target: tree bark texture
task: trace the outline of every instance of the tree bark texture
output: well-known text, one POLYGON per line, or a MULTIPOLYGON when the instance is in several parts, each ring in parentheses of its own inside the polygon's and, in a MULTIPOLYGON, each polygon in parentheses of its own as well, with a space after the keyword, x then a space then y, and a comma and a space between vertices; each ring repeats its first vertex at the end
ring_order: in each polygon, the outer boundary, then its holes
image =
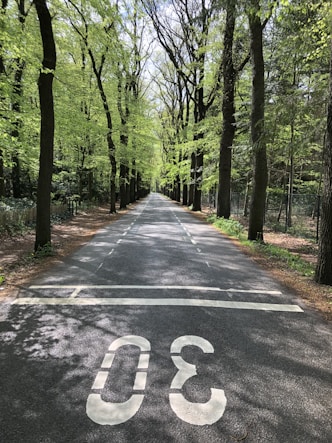
POLYGON ((234 0, 229 0, 227 4, 226 24, 224 36, 223 65, 223 97, 222 108, 223 122, 222 135, 220 144, 219 161, 219 179, 218 192, 217 215, 219 217, 229 218, 231 209, 230 205, 231 177, 232 147, 235 134, 235 107, 234 103, 235 87, 235 81, 236 77, 233 62, 233 43, 235 23, 235 4, 234 0))
MULTIPOLYGON (((1 148, 0 149, 0 197, 4 197, 5 195, 5 188, 4 169, 3 152, 1 148)), ((4 76, 6 72, 4 61, 2 54, 2 50, 3 50, 1 42, 0 43, 0 81, 3 74, 4 76)), ((8 4, 7 0, 2 0, 0 14, 5 14, 6 12, 7 4, 8 4)), ((2 91, 0 88, 0 100, 2 100, 2 91)))
POLYGON ((52 27, 51 17, 45 0, 35 0, 35 5, 39 21, 43 47, 43 60, 38 82, 40 105, 41 122, 40 131, 40 147, 39 172, 37 194, 37 209, 36 228, 35 251, 51 242, 50 209, 51 203, 51 186, 53 166, 54 132, 54 109, 52 85, 53 85, 54 72, 56 65, 56 51, 52 27))
POLYGON ((262 40, 263 28, 260 17, 260 4, 259 0, 252 0, 250 4, 251 8, 249 12, 249 24, 251 36, 251 53, 253 70, 252 83, 252 100, 251 123, 251 134, 253 154, 253 182, 250 206, 248 237, 249 240, 256 240, 263 241, 263 230, 265 210, 266 191, 268 180, 266 145, 264 130, 264 106, 265 96, 264 73, 263 42, 262 40))
POLYGON ((330 80, 329 100, 327 115, 327 126, 326 141, 324 147, 323 157, 324 163, 323 191, 322 198, 321 225, 320 229, 319 250, 315 276, 315 280, 319 283, 323 284, 332 285, 332 39, 331 42, 330 80))

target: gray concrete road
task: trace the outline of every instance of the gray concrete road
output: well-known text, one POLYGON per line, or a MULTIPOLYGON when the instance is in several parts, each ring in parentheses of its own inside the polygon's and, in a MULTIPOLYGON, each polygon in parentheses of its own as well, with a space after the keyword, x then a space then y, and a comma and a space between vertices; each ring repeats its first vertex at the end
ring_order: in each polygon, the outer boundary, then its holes
POLYGON ((133 210, 100 232, 76 253, 23 289, 10 306, 0 305, 0 441, 6 443, 50 442, 141 443, 159 442, 230 443, 239 441, 249 443, 332 443, 332 333, 331 328, 214 229, 158 194, 152 194, 133 210))

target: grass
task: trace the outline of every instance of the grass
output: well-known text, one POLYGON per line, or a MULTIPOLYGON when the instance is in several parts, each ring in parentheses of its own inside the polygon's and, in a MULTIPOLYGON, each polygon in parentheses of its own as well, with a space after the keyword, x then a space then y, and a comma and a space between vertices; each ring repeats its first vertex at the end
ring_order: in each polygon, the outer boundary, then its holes
POLYGON ((238 239, 240 243, 246 246, 253 252, 258 253, 283 265, 290 269, 295 271, 304 276, 310 277, 314 275, 314 265, 302 259, 300 255, 292 253, 286 249, 269 244, 253 241, 255 242, 247 241, 244 227, 238 221, 231 219, 218 218, 215 214, 208 217, 208 222, 212 224, 225 234, 231 237, 238 239))
POLYGON ((244 228, 241 224, 241 223, 233 219, 226 219, 222 217, 220 218, 215 215, 211 215, 207 218, 208 222, 212 224, 219 229, 224 233, 232 237, 238 238, 240 240, 244 240, 245 236, 244 232, 244 228))

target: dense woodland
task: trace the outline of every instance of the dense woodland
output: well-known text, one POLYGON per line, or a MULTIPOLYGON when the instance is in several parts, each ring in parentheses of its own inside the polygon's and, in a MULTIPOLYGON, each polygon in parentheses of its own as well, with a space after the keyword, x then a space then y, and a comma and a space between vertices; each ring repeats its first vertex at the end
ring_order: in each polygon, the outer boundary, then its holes
POLYGON ((1 0, 0 24, 0 199, 24 199, 37 203, 36 249, 51 242, 49 204, 74 195, 83 200, 109 202, 111 212, 115 212, 117 199, 122 209, 151 190, 161 191, 195 211, 201 210, 202 194, 217 194, 217 216, 230 218, 230 193, 246 194, 250 203, 248 240, 263 240, 264 213, 267 193, 282 201, 286 198, 288 219, 291 224, 293 193, 322 195, 322 216, 319 257, 316 275, 316 281, 332 284, 332 204, 331 199, 332 97, 328 87, 331 80, 331 1, 271 0, 116 0, 49 0, 1 0))

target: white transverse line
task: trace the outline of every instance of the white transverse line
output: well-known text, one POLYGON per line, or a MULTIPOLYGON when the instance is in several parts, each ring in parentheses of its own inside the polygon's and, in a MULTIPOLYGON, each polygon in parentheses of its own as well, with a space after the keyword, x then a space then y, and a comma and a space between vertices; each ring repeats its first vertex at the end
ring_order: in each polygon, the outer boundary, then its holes
MULTIPOLYGON (((176 290, 209 291, 220 292, 226 292, 256 294, 278 295, 282 295, 281 291, 274 290, 270 291, 263 289, 246 289, 228 288, 224 288, 204 286, 191 286, 169 285, 31 285, 29 289, 79 289, 79 291, 85 289, 136 289, 153 290, 157 289, 176 290)), ((74 292, 77 294, 77 291, 74 292)))
POLYGON ((28 297, 26 298, 18 298, 12 302, 12 304, 19 305, 95 305, 128 306, 174 306, 197 307, 213 308, 236 309, 252 310, 271 311, 294 312, 304 312, 299 306, 295 305, 259 303, 247 302, 238 302, 217 300, 195 299, 167 298, 152 299, 144 298, 94 298, 90 297, 78 298, 52 298, 28 297))

